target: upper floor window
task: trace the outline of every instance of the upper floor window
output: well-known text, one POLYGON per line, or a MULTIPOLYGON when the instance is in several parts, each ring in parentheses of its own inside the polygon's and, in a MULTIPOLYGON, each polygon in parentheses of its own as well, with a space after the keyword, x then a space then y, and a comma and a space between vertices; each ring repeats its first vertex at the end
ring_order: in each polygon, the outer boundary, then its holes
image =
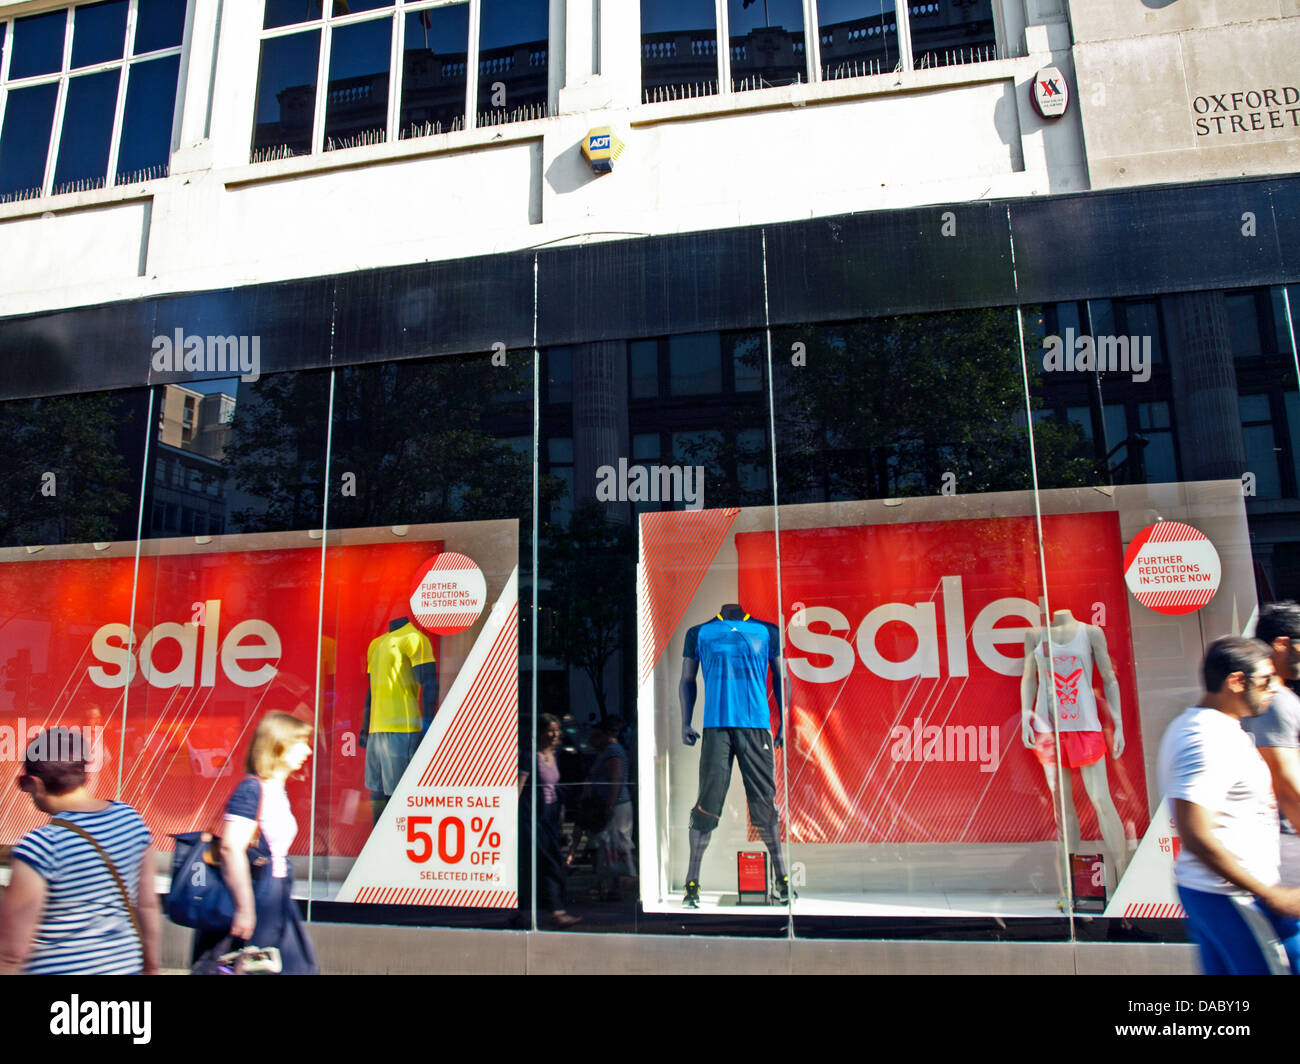
POLYGON ((548 110, 548 0, 332 0, 266 0, 252 147, 252 162, 392 141, 545 116, 548 110))
POLYGON ((167 176, 172 145, 187 0, 105 0, 0 22, 0 201, 79 191, 167 176))
POLYGON ((643 101, 652 102, 724 92, 885 73, 912 66, 918 69, 990 60, 999 57, 991 0, 936 0, 907 4, 905 19, 900 19, 894 0, 818 0, 808 8, 817 24, 806 27, 804 0, 728 0, 720 10, 712 0, 641 0, 643 101), (725 13, 726 26, 717 26, 719 10, 725 13), (910 33, 902 33, 899 24, 910 25, 910 33))

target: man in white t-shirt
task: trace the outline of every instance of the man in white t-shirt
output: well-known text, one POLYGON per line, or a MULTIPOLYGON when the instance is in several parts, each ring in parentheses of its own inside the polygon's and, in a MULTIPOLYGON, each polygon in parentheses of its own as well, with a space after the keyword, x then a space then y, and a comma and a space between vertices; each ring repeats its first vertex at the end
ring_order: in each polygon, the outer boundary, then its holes
POLYGON ((1300 699, 1294 691, 1300 683, 1300 604, 1288 601, 1265 605, 1261 610, 1255 632, 1256 638, 1269 645, 1274 668, 1281 681, 1266 712, 1257 717, 1243 720, 1242 725, 1253 737, 1257 748, 1269 768, 1282 819, 1280 840, 1282 881, 1289 885, 1300 885, 1300 837, 1296 834, 1300 823, 1300 699))
POLYGON ((1205 974, 1294 974, 1300 970, 1300 888, 1280 887, 1277 812, 1268 768, 1240 723, 1268 709, 1278 679, 1270 658, 1270 647, 1258 640, 1226 636, 1209 645, 1202 668, 1205 690, 1198 705, 1189 708, 1168 727, 1159 749, 1159 785, 1168 801, 1182 842, 1174 870, 1180 899, 1187 914, 1189 934, 1199 947, 1205 974))

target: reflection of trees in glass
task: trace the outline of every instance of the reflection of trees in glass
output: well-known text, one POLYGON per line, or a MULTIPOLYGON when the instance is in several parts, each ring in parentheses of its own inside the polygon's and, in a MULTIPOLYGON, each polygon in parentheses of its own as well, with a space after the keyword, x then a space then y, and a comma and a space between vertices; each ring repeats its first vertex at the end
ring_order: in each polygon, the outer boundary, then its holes
POLYGON ((602 721, 608 715, 605 670, 612 656, 625 646, 634 658, 634 643, 626 637, 633 631, 636 543, 635 530, 627 524, 607 521, 601 504, 588 501, 575 509, 568 526, 545 525, 539 545, 539 576, 544 585, 541 595, 545 621, 539 634, 542 652, 584 672, 590 681, 602 721))
POLYGON ((232 491, 230 531, 261 532, 321 527, 321 485, 324 460, 329 377, 323 373, 287 373, 261 377, 256 383, 239 385, 238 404, 224 452, 224 461, 230 472, 226 488, 232 491))
MULTIPOLYGON (((338 369, 335 380, 329 524, 332 528, 496 518, 526 513, 531 505, 531 416, 529 411, 527 359, 512 360, 511 366, 493 366, 485 359, 443 359, 432 362, 401 362, 338 369), (519 447, 501 438, 517 438, 489 427, 518 421, 519 447)), ((252 385, 240 385, 239 403, 225 455, 234 497, 233 521, 242 531, 319 527, 328 402, 328 376, 317 372, 268 375, 252 385)), ((543 496, 553 494, 554 485, 546 481, 543 496)))
MULTIPOLYGON (((989 308, 778 330, 773 341, 777 370, 777 462, 782 490, 793 495, 849 499, 941 494, 947 480, 961 494, 1030 488, 1032 484, 1015 314, 1005 309, 989 308), (806 346, 806 366, 790 365, 787 354, 797 342, 806 346)), ((1054 485, 1087 484, 1092 478, 1091 461, 1080 456, 1078 428, 1043 421, 1035 424, 1035 442, 1040 471, 1050 467, 1054 485)))
POLYGON ((529 512, 532 488, 530 378, 527 359, 513 357, 506 366, 495 366, 482 357, 347 368, 338 373, 335 394, 330 525, 338 527, 496 518, 529 512), (355 474, 355 495, 341 494, 343 474, 355 474), (497 429, 515 423, 519 435, 497 429), (503 440, 502 436, 519 440, 519 447, 503 440))
POLYGON ((0 465, 0 544, 74 543, 116 539, 128 532, 123 526, 131 506, 130 473, 115 441, 130 418, 121 398, 112 394, 98 393, 75 396, 0 403, 0 439, 4 440, 5 456, 0 465), (48 484, 54 494, 43 494, 42 486, 48 484))

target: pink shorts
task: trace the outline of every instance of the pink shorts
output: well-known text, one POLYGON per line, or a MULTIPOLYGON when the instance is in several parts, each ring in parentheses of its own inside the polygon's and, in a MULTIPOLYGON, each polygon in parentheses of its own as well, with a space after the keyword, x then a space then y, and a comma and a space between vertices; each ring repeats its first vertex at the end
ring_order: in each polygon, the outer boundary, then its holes
MULTIPOLYGON (((1097 762, 1105 758, 1106 749, 1102 731, 1069 731, 1059 733, 1060 745, 1062 753, 1062 764, 1067 768, 1080 768, 1097 762)), ((1041 764, 1046 765, 1055 764, 1056 737, 1051 733, 1042 733, 1038 736, 1035 752, 1041 764)))

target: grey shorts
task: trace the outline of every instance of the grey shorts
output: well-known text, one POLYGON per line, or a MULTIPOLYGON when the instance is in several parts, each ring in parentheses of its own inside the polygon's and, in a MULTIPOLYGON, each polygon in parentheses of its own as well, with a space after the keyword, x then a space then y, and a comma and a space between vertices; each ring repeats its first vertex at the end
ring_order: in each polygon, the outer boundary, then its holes
POLYGON ((733 760, 737 761, 745 789, 750 820, 764 838, 774 835, 778 827, 778 814, 775 802, 774 761, 772 734, 766 729, 728 728, 703 728, 699 776, 699 794, 690 818, 691 829, 709 833, 716 828, 730 784, 733 760))
POLYGON ((366 748, 365 787, 373 794, 392 795, 396 790, 401 777, 419 745, 421 738, 421 732, 400 733, 381 732, 369 734, 366 748))

